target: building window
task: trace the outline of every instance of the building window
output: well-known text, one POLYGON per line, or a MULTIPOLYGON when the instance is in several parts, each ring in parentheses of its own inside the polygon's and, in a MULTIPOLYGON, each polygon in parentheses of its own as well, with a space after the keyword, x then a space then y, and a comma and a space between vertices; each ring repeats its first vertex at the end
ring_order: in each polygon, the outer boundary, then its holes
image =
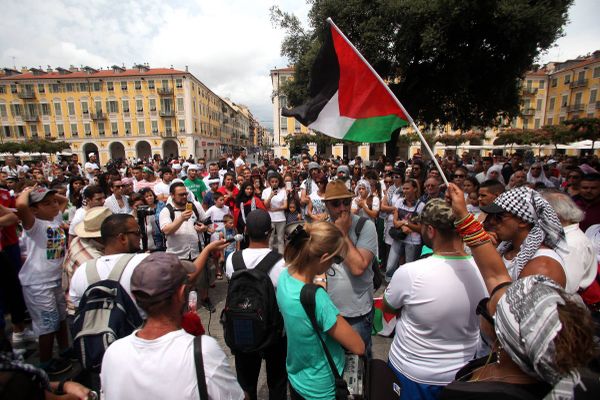
POLYGON ((182 86, 182 79, 176 79, 176 87, 178 88, 182 88, 183 84, 182 86))
POLYGON ((41 93, 45 93, 45 85, 43 84, 38 84, 38 92, 41 93))
POLYGON ((161 85, 162 89, 168 89, 169 87, 169 81, 167 80, 162 80, 161 85))
POLYGON ((81 92, 85 92, 88 91, 88 84, 86 83, 80 83, 79 86, 79 88, 81 92))
POLYGON ((562 108, 567 107, 568 103, 568 95, 563 95, 561 101, 561 106, 562 108))
POLYGON ((600 67, 595 67, 593 71, 593 78, 600 78, 600 67))
POLYGON ((107 100, 107 111, 110 113, 118 113, 118 105, 117 101, 113 100, 109 100, 108 102, 107 100))
POLYGON ((75 84, 71 83, 67 83, 66 86, 66 92, 74 92, 75 90, 75 84))
POLYGON ((155 85, 154 80, 149 80, 148 83, 148 88, 151 89, 155 89, 155 85))
POLYGON ((536 104, 536 111, 541 111, 542 109, 542 99, 537 99, 536 104))
POLYGON ((0 85, 0 94, 4 94, 6 93, 6 89, 5 85, 0 85))
POLYGON ((141 81, 136 81, 135 80, 134 85, 135 90, 141 90, 141 81))
POLYGON ((153 134, 157 134, 158 132, 158 122, 156 121, 151 121, 152 131, 153 134))
POLYGON ((137 99, 136 102, 136 109, 139 113, 143 112, 143 100, 141 99, 137 99))
POLYGON ((5 118, 8 116, 7 113, 6 105, 4 104, 0 104, 0 117, 5 118))
POLYGON ((122 100, 122 104, 123 112, 125 113, 129 113, 129 104, 128 100, 122 100))
POLYGON ((98 132, 100 136, 104 136, 105 134, 105 127, 104 122, 98 122, 98 132))
POLYGON ((41 106, 41 114, 44 116, 49 116, 50 114, 50 105, 47 103, 42 103, 41 106))
POLYGON ((178 119, 179 132, 184 133, 185 131, 185 120, 181 119, 179 121, 178 119))
POLYGON ((68 107, 68 112, 69 116, 74 116, 75 114, 75 106, 74 102, 69 102, 67 103, 68 107))
POLYGON ((182 98, 177 98, 177 111, 180 112, 184 112, 184 99, 182 98))
POLYGON ((20 104, 13 104, 11 105, 11 109, 13 116, 13 117, 17 117, 21 116, 23 112, 22 107, 20 104))
POLYGON ((589 104, 592 104, 596 102, 597 100, 597 89, 594 89, 590 91, 589 104))
POLYGON ((55 115, 56 117, 60 117, 62 116, 62 112, 61 103, 59 102, 54 102, 54 109, 55 115))
POLYGON ((540 127, 541 122, 539 118, 534 120, 534 127, 535 129, 539 129, 540 127))
POLYGON ((25 127, 21 125, 19 125, 18 127, 17 125, 18 135, 19 137, 24 138, 25 136, 25 127))
POLYGON ((102 83, 100 82, 94 82, 93 85, 93 90, 97 92, 102 90, 102 83))
POLYGON ((92 133, 91 130, 91 125, 89 123, 85 123, 84 126, 84 132, 86 137, 90 137, 92 133))
POLYGON ((138 135, 143 136, 141 135, 145 135, 145 130, 144 121, 138 121, 138 135))
POLYGON ((112 82, 107 82, 107 90, 109 91, 113 91, 114 89, 114 83, 112 82))
POLYGON ((559 123, 561 123, 565 121, 565 117, 560 117, 559 119, 559 123))
POLYGON ((59 138, 63 138, 64 136, 64 126, 61 124, 57 124, 57 133, 59 138))
POLYGON ((73 137, 77 137, 78 135, 78 129, 77 124, 72 124, 70 125, 71 131, 71 136, 73 137))
POLYGON ((553 97, 554 98, 550 98, 549 104, 549 108, 548 108, 550 112, 553 112, 555 105, 555 98, 553 97))
POLYGON ((10 138, 12 134, 11 133, 11 127, 7 126, 4 126, 3 129, 4 136, 8 138, 9 136, 10 138))
POLYGON ((95 100, 94 105, 95 109, 95 113, 97 113, 97 114, 102 112, 102 102, 99 100, 95 100))
POLYGON ((564 76, 564 84, 569 84, 571 80, 571 78, 570 80, 571 76, 572 75, 568 74, 564 76))
POLYGON ((156 99, 149 99, 149 103, 150 111, 156 111, 156 99))
POLYGON ((552 117, 548 117, 547 120, 547 125, 552 125, 553 121, 553 118, 552 117))
POLYGON ((164 121, 165 128, 165 132, 168 134, 171 134, 172 132, 172 126, 171 121, 172 120, 168 119, 164 121))
POLYGON ((557 87, 557 82, 558 82, 557 78, 553 78, 551 84, 552 87, 557 87))
POLYGON ((87 101, 82 101, 81 104, 81 108, 82 112, 84 115, 88 115, 89 114, 89 110, 87 101))
POLYGON ((38 136, 38 134, 37 125, 31 125, 30 127, 31 137, 33 138, 37 138, 38 136))
POLYGON ((60 84, 51 84, 50 87, 50 92, 53 93, 59 93, 61 90, 60 84))
POLYGON ((11 86, 11 92, 12 94, 16 94, 17 92, 17 86, 14 84, 9 85, 11 86))
POLYGON ((523 129, 528 129, 528 125, 529 123, 528 119, 523 119, 523 129))
POLYGON ((113 136, 117 136, 118 134, 118 123, 116 122, 111 122, 111 131, 113 136))
POLYGON ((128 89, 128 82, 126 81, 121 81, 121 90, 123 91, 127 91, 128 89))
POLYGON ((545 87, 545 82, 544 80, 540 80, 539 83, 539 89, 544 89, 545 87))
POLYGON ((131 134, 131 122, 126 122, 124 123, 125 131, 125 135, 130 136, 131 134))

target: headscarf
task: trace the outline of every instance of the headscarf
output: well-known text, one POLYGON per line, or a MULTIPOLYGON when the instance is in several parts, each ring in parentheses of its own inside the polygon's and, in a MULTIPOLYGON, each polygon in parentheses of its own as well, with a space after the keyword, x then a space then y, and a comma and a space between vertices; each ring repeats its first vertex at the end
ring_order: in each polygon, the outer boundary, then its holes
POLYGON ((360 196, 359 192, 359 188, 362 187, 366 189, 367 193, 367 199, 371 194, 371 187, 370 182, 364 179, 362 179, 358 181, 355 188, 355 194, 358 198, 360 196))
POLYGON ((500 182, 504 185, 506 185, 504 178, 502 174, 502 165, 498 164, 493 164, 488 170, 485 177, 485 180, 489 180, 492 179, 496 180, 500 182), (492 172, 497 172, 498 176, 497 178, 493 178, 490 176, 492 172))
POLYGON ((546 177, 543 167, 541 163, 536 163, 532 164, 527 174, 527 182, 533 185, 537 183, 543 183, 546 187, 551 188, 555 187, 554 183, 546 177), (531 169, 533 166, 538 166, 542 169, 541 170, 540 176, 536 178, 532 176, 531 169))
MULTIPOLYGON (((557 214, 551 206, 538 192, 527 187, 526 186, 515 188, 503 193, 495 199, 493 203, 499 206, 504 210, 533 225, 533 226, 521 246, 518 255, 513 259, 512 278, 517 279, 525 265, 531 260, 533 256, 543 243, 554 250, 558 247, 565 247, 565 234, 557 214)), ((502 241, 498 247, 499 254, 503 254, 511 248, 512 243, 507 241, 502 241)))
POLYGON ((544 399, 565 399, 574 397, 574 389, 580 382, 580 374, 575 370, 567 374, 562 374, 557 370, 555 360, 556 351, 554 341, 562 326, 558 312, 557 305, 565 303, 563 296, 585 307, 578 296, 567 294, 560 286, 548 277, 541 275, 533 275, 515 281, 506 291, 498 302, 495 318, 495 332, 502 347, 510 356, 513 361, 527 374, 548 383, 554 387, 544 399))

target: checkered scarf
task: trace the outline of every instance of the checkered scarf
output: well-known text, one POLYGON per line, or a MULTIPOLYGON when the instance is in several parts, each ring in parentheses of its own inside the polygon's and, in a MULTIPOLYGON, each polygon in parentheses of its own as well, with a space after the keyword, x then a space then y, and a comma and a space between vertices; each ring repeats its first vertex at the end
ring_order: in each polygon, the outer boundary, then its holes
MULTIPOLYGON (((513 279, 517 279, 525 265, 529 262, 540 247, 543 244, 553 249, 564 246, 565 235, 559 219, 556 213, 547 201, 541 197, 539 193, 527 187, 519 187, 503 193, 494 200, 494 203, 506 211, 533 225, 533 226, 520 248, 519 252, 513 261, 513 279)), ((498 247, 499 254, 504 254, 512 247, 512 243, 504 240, 498 247)))
POLYGON ((575 388, 580 382, 580 375, 576 370, 566 375, 562 375, 556 368, 554 339, 563 326, 559 318, 557 305, 566 303, 561 294, 572 301, 579 303, 581 307, 585 307, 577 295, 569 295, 554 281, 542 275, 532 275, 515 281, 507 290, 498 303, 495 318, 495 331, 502 348, 508 353, 513 361, 527 374, 550 384, 554 387, 545 398, 554 400, 573 398, 575 388))
POLYGON ((0 371, 21 371, 35 376, 43 388, 50 390, 49 380, 45 371, 25 362, 24 361, 22 356, 18 355, 11 351, 4 351, 0 353, 0 371))

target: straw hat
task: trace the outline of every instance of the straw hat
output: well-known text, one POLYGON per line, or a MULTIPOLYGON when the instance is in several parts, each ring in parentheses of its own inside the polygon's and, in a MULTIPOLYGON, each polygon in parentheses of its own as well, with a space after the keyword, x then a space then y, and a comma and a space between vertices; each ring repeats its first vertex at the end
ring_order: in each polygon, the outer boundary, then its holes
POLYGON ((97 238, 101 237, 101 226, 106 218, 113 214, 111 210, 105 207, 94 207, 86 211, 83 221, 78 224, 75 228, 75 232, 78 237, 83 238, 97 238))

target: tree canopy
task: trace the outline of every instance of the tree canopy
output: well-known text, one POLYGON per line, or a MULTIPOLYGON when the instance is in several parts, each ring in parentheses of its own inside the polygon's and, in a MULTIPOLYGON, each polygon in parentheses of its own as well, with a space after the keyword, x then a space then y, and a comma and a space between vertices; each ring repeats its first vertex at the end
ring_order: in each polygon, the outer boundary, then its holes
POLYGON ((27 152, 52 153, 58 152, 70 148, 69 142, 39 139, 37 140, 29 140, 22 142, 12 142, 0 143, 0 153, 8 152, 9 153, 16 153, 20 151, 27 152))
POLYGON ((297 17, 276 7, 271 8, 272 21, 287 32, 280 51, 295 67, 294 80, 289 80, 283 88, 290 105, 298 105, 306 100, 310 69, 328 26, 325 21, 330 16, 383 78, 390 82, 390 87, 415 120, 422 124, 449 124, 453 127, 467 130, 475 126, 497 126, 500 116, 516 117, 519 107, 519 81, 541 52, 550 47, 563 33, 563 27, 567 20, 567 11, 573 0, 399 0, 392 1, 351 0, 308 0, 312 5, 309 15, 309 28, 304 28, 297 17))

